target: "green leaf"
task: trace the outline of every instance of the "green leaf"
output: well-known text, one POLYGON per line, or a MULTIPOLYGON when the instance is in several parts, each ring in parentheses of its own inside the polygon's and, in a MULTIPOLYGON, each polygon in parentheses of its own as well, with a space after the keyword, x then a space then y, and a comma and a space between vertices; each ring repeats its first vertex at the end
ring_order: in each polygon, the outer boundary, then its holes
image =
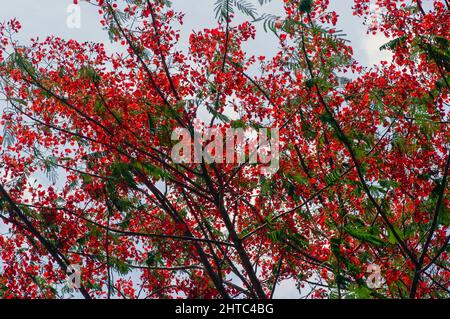
POLYGON ((313 0, 301 0, 301 1, 299 5, 299 10, 302 12, 307 12, 307 13, 311 12, 312 7, 313 3, 313 0))
POLYGON ((328 173, 326 177, 325 177, 327 184, 333 184, 338 181, 341 177, 341 170, 339 169, 335 169, 328 173))
POLYGON ((127 198, 116 198, 115 196, 111 196, 110 198, 113 204, 117 209, 118 211, 123 212, 128 211, 133 205, 131 201, 127 198))
POLYGON ((14 55, 14 60, 17 65, 23 72, 28 74, 28 73, 32 76, 36 76, 36 70, 32 64, 27 60, 19 53, 16 52, 14 55))
POLYGON ((223 122, 225 123, 229 123, 230 121, 230 119, 225 115, 221 113, 210 107, 209 106, 209 111, 217 118, 223 122))
POLYGON ((147 254, 147 258, 145 262, 147 266, 154 266, 155 264, 156 258, 156 254, 153 252, 148 252, 147 254))
POLYGON ((223 21, 227 16, 233 14, 234 12, 231 2, 231 0, 217 0, 215 4, 215 16, 219 21, 223 21))
POLYGON ((243 120, 239 119, 240 120, 235 120, 231 122, 231 127, 236 129, 237 128, 246 128, 246 124, 243 120))
POLYGON ((296 243, 299 247, 303 248, 307 248, 309 246, 307 238, 302 235, 303 234, 298 233, 288 234, 288 238, 296 243))
POLYGON ((276 35, 277 35, 277 28, 276 24, 280 17, 272 14, 263 14, 258 18, 253 21, 256 22, 263 21, 263 28, 265 32, 271 31, 272 32, 276 35))
POLYGON ((168 177, 169 175, 162 169, 151 164, 142 162, 133 162, 131 166, 146 174, 147 175, 154 177, 152 178, 160 179, 163 177, 168 177))
POLYGON ((95 101, 94 108, 95 113, 101 116, 103 116, 106 112, 106 108, 102 101, 99 99, 95 101))
POLYGON ((363 242, 374 244, 374 245, 379 247, 385 245, 385 242, 377 236, 367 232, 366 230, 359 228, 352 228, 347 226, 346 228, 345 226, 345 231, 353 237, 358 239, 363 242))
POLYGON ((364 286, 360 286, 355 290, 356 296, 359 299, 370 299, 371 297, 371 291, 368 287, 364 286))
POLYGON ((450 226, 450 209, 448 206, 444 205, 442 205, 440 212, 438 216, 438 222, 440 225, 449 226, 450 226))
POLYGON ((110 256, 109 259, 111 266, 121 274, 124 275, 128 274, 130 272, 130 268, 128 264, 127 266, 127 263, 120 259, 112 256, 110 256))
POLYGON ((309 179, 307 177, 300 174, 293 174, 288 176, 299 184, 306 185, 309 183, 309 179))
POLYGON ((251 18, 255 19, 256 13, 256 9, 252 3, 245 0, 234 0, 234 3, 237 9, 241 12, 248 16, 253 17, 251 18))
POLYGON ((317 134, 317 132, 313 129, 315 128, 306 122, 304 122, 301 127, 303 134, 306 139, 312 139, 316 138, 317 134))
POLYGON ((272 242, 275 243, 281 242, 282 240, 286 238, 286 234, 284 230, 275 230, 268 232, 268 234, 267 235, 272 242))
POLYGON ((386 43, 379 48, 379 50, 393 50, 398 46, 402 44, 407 38, 406 36, 402 36, 402 37, 397 38, 390 41, 386 43))
POLYGON ((125 182, 127 184, 132 187, 136 187, 136 183, 131 172, 130 167, 127 163, 116 162, 111 165, 111 174, 114 179, 125 182))
MULTIPOLYGON (((394 244, 398 243, 397 242, 397 239, 395 237, 393 232, 388 228, 388 239, 389 243, 394 244)), ((399 236, 401 240, 404 240, 404 235, 402 231, 395 226, 394 227, 395 231, 398 236, 399 236)))
POLYGON ((27 104, 27 102, 25 100, 12 97, 8 98, 8 100, 13 101, 15 102, 26 106, 27 104))
POLYGON ((87 79, 95 83, 98 83, 100 80, 101 79, 97 72, 93 67, 89 66, 82 66, 78 72, 79 73, 79 77, 82 78, 87 79))
POLYGON ((307 79, 305 82, 305 84, 308 89, 312 89, 315 85, 316 84, 316 80, 314 79, 307 79))

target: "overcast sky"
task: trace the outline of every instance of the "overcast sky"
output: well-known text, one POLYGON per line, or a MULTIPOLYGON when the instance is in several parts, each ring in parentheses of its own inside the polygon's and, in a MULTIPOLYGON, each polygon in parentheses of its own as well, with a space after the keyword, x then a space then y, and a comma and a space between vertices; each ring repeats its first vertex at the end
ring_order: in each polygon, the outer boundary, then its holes
MULTIPOLYGON (((14 18, 18 19, 23 27, 18 37, 24 44, 31 38, 38 37, 42 39, 49 35, 59 36, 66 39, 71 38, 80 41, 104 42, 109 50, 114 50, 114 46, 110 44, 107 34, 100 26, 97 8, 81 1, 81 28, 68 28, 67 19, 70 14, 66 11, 73 0, 17 0, 11 1, 1 0, 0 22, 14 18)), ((389 59, 385 52, 380 52, 378 48, 387 41, 381 36, 376 37, 367 35, 361 19, 354 17, 351 12, 352 0, 330 0, 332 8, 337 11, 341 18, 338 27, 348 34, 347 39, 351 41, 355 53, 355 57, 362 65, 367 66, 377 63, 382 59, 389 59)), ((214 4, 216 0, 171 0, 176 11, 181 11, 185 13, 184 24, 182 28, 182 37, 179 45, 181 49, 186 49, 188 37, 192 30, 199 30, 216 26, 214 15, 214 4)), ((246 44, 245 49, 248 54, 271 56, 277 52, 277 44, 273 35, 265 33, 261 25, 259 25, 256 39, 246 44)), ((276 289, 276 298, 294 298, 299 295, 292 281, 285 281, 276 289)), ((283 0, 272 0, 271 3, 258 8, 260 13, 269 13, 278 15, 282 13, 283 0)), ((0 233, 5 230, 0 223, 0 233)), ((0 115, 3 107, 0 102, 0 115)), ((250 0, 256 4, 257 0, 250 0)))

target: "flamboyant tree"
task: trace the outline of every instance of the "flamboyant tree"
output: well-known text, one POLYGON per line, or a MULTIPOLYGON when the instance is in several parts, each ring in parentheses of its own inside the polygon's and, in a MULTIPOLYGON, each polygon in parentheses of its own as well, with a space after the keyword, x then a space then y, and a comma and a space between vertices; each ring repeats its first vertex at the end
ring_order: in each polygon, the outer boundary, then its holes
POLYGON ((366 18, 368 32, 382 33, 391 40, 380 49, 392 51, 393 59, 367 69, 354 60, 352 48, 335 27, 339 16, 328 8, 329 0, 284 0, 285 15, 278 17, 267 14, 259 17, 255 6, 245 0, 216 0, 217 26, 191 34, 188 53, 177 47, 184 14, 172 11, 168 0, 90 0, 99 9, 100 21, 121 52, 106 52, 104 44, 84 43, 52 37, 23 46, 14 39, 21 26, 16 19, 0 24, 0 64, 1 90, 6 107, 2 110, 0 160, 0 224, 4 231, 0 236, 0 298, 60 298, 68 291, 63 287, 69 265, 79 264, 82 270, 79 294, 86 298, 272 298, 279 282, 289 280, 296 283, 304 298, 442 298, 450 296, 449 243, 450 217, 448 187, 449 155, 450 10, 448 1, 376 0, 382 13, 376 22, 371 20, 370 0, 354 0, 353 14, 366 18), (223 131, 229 128, 279 128, 279 171, 261 174, 263 164, 250 163, 248 159, 240 163, 175 162, 170 154, 175 142, 171 133, 178 127, 192 132, 202 122, 223 131), (279 42, 278 53, 271 59, 246 54, 242 45, 255 36, 257 22, 276 35, 279 42), (371 264, 379 266, 381 279, 375 287, 368 279, 371 264), (246 14, 248 22, 235 23, 235 15, 246 14))

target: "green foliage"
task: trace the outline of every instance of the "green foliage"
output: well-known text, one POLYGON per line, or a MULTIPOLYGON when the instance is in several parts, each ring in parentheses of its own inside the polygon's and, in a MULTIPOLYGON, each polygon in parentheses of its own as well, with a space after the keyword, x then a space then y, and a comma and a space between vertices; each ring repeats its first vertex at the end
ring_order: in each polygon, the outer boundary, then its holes
POLYGON ((449 207, 445 205, 441 205, 441 209, 438 216, 438 222, 440 225, 449 226, 450 226, 450 209, 449 207))
POLYGON ((106 113, 106 108, 102 101, 99 99, 98 98, 95 102, 94 106, 94 110, 97 115, 102 116, 106 113))
POLYGON ((267 14, 265 13, 253 21, 256 22, 263 21, 263 27, 265 32, 271 31, 272 32, 275 34, 277 34, 277 26, 276 24, 278 20, 279 22, 280 17, 276 15, 271 14, 267 14))
POLYGON ((229 123, 230 121, 229 117, 219 112, 213 108, 209 107, 208 108, 208 109, 212 114, 214 116, 218 119, 225 123, 229 123))
POLYGON ((13 61, 23 73, 28 74, 33 77, 36 77, 38 73, 32 64, 21 54, 17 52, 15 52, 12 56, 13 61))
POLYGON ((274 243, 278 243, 287 238, 285 231, 281 230, 272 230, 267 233, 267 237, 274 243))
POLYGON ((55 184, 58 176, 56 170, 56 166, 58 158, 54 156, 49 156, 43 160, 45 173, 48 179, 54 184, 55 184))
POLYGON ((307 79, 305 82, 305 84, 306 88, 311 89, 316 85, 316 80, 314 79, 307 79))
POLYGON ((110 168, 111 172, 111 176, 112 176, 114 180, 121 181, 133 188, 136 187, 136 182, 130 169, 130 165, 128 163, 116 162, 112 164, 110 168))
MULTIPOLYGON (((134 206, 131 200, 127 197, 117 198, 119 197, 111 197, 111 200, 113 204, 117 209, 119 211, 123 212, 127 211, 134 206)), ((128 215, 126 216, 129 218, 124 219, 123 223, 122 221, 122 226, 126 226, 129 221, 130 216, 128 215)))
POLYGON ((362 283, 349 285, 348 289, 349 293, 346 298, 351 299, 371 299, 375 297, 376 298, 385 298, 385 296, 384 296, 369 288, 368 288, 366 284, 361 282, 362 283))
POLYGON ((91 66, 87 65, 80 68, 80 69, 78 72, 80 78, 82 79, 86 79, 94 83, 96 83, 100 82, 100 76, 95 69, 91 66))
POLYGON ((326 175, 325 179, 328 185, 329 184, 333 184, 340 180, 341 176, 341 169, 337 169, 333 170, 326 175))
MULTIPOLYGON (((257 11, 255 6, 250 2, 246 0, 217 0, 215 4, 215 14, 216 18, 220 21, 226 21, 230 15, 235 13, 234 8, 235 8, 242 13, 255 19, 257 11)), ((260 0, 260 4, 262 1, 260 0)))
POLYGON ((441 66, 448 72, 450 72, 450 41, 442 37, 437 36, 433 35, 430 42, 426 42, 425 40, 420 40, 423 42, 419 45, 427 55, 430 61, 434 62, 440 66, 441 66))
POLYGON ((235 129, 240 128, 246 128, 246 123, 242 120, 238 119, 240 120, 237 120, 231 121, 231 127, 235 129))
POLYGON ((234 3, 237 9, 241 12, 248 16, 252 17, 254 19, 256 15, 256 9, 251 2, 249 2, 245 0, 235 0, 234 3))
POLYGON ((312 125, 305 121, 302 125, 301 127, 304 137, 311 140, 317 137, 317 132, 312 125))
POLYGON ((308 185, 309 181, 309 179, 305 176, 299 173, 300 174, 288 174, 289 178, 290 178, 296 182, 301 185, 308 185))
MULTIPOLYGON (((397 240, 395 236, 393 230, 392 232, 389 228, 387 229, 388 233, 388 240, 390 244, 396 244, 397 242, 397 240)), ((393 226, 394 228, 395 233, 399 236, 402 241, 403 239, 404 241, 405 237, 402 231, 395 226, 393 226)))
POLYGON ((313 0, 301 0, 299 6, 300 13, 301 12, 305 12, 307 13, 311 12, 313 4, 313 0))
MULTIPOLYGON (((252 17, 250 18, 256 19, 257 10, 255 6, 248 0, 217 0, 215 4, 215 14, 216 18, 220 21, 226 21, 227 16, 235 13, 235 8, 240 12, 247 16, 252 17)), ((258 0, 259 4, 262 5, 269 3, 272 0, 258 0)))
POLYGON ((109 263, 111 267, 118 271, 121 275, 125 275, 129 273, 131 270, 130 266, 124 261, 120 259, 113 256, 109 256, 109 263))
POLYGON ((152 251, 147 253, 147 258, 145 262, 146 265, 150 267, 151 266, 155 266, 156 260, 156 253, 152 251))
POLYGON ((168 173, 162 169, 149 163, 148 163, 136 161, 131 164, 131 167, 136 169, 142 172, 148 176, 150 176, 158 180, 165 177, 169 177, 168 173))
POLYGON ((8 97, 8 101, 12 102, 11 101, 18 103, 22 105, 27 106, 28 104, 25 100, 17 98, 11 97, 9 99, 8 97))
POLYGON ((407 39, 406 36, 401 36, 403 37, 396 38, 382 45, 379 49, 382 50, 395 50, 398 46, 403 44, 406 40, 407 39))

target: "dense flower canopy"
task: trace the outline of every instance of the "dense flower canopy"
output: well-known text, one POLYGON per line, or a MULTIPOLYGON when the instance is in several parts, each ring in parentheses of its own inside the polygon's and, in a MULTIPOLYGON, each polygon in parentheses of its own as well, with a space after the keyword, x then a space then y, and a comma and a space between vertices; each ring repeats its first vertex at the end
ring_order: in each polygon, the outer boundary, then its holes
POLYGON ((382 33, 391 40, 380 49, 392 51, 393 59, 365 69, 353 57, 353 49, 336 28, 338 15, 328 8, 330 0, 284 0, 285 15, 278 17, 268 15, 258 16, 256 7, 243 0, 217 0, 216 5, 217 25, 191 34, 187 53, 177 47, 184 14, 173 11, 167 0, 90 0, 92 6, 98 6, 100 23, 122 50, 113 53, 105 51, 104 43, 84 43, 52 37, 23 46, 14 39, 21 27, 17 19, 0 24, 0 79, 2 98, 8 103, 2 114, 3 133, 0 137, 0 221, 9 230, 0 236, 0 298, 61 298, 71 291, 63 287, 68 265, 79 264, 82 270, 81 287, 77 290, 84 298, 272 298, 278 283, 288 279, 296 283, 305 298, 448 298, 450 286, 449 254, 450 214, 448 187, 449 156, 450 9, 448 1, 377 0, 383 14, 375 21, 371 16, 369 0, 354 0, 353 14, 366 18, 368 33, 382 33), (172 133, 177 127, 191 129, 201 121, 218 129, 278 127, 280 146, 279 171, 261 175, 261 163, 175 163, 171 157, 172 133), (255 36, 257 22, 278 37, 280 51, 272 58, 249 56, 242 46, 255 36), (375 288, 367 282, 369 264, 381 268, 382 283, 375 288), (248 16, 247 22, 234 23, 238 13, 248 16))

